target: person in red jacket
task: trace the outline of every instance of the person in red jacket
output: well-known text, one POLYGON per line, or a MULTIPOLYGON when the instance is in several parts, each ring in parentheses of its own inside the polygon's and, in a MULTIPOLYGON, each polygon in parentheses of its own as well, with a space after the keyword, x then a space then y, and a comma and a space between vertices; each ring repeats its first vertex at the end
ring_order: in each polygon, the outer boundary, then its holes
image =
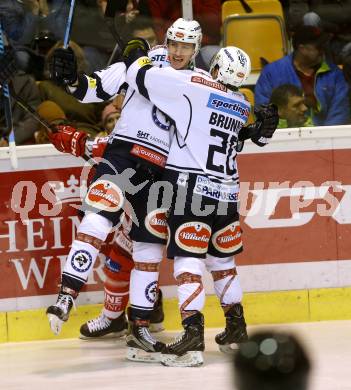
MULTIPOLYGON (((157 0, 115 0, 117 4, 117 13, 125 17, 124 23, 128 23, 139 15, 148 16, 153 19, 154 26, 159 42, 164 42, 166 31, 170 24, 175 20, 182 17, 182 0, 176 0, 171 1, 157 0)), ((218 45, 220 40, 221 16, 221 0, 192 0, 193 12, 193 19, 197 20, 202 27, 203 38, 202 42, 202 46, 211 45, 218 45)))

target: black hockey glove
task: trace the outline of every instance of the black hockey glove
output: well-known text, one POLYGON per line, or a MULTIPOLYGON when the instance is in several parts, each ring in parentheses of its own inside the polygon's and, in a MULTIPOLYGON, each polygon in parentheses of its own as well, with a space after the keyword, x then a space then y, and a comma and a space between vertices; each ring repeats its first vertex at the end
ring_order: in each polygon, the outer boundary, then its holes
POLYGON ((260 130, 258 135, 262 137, 268 138, 272 137, 278 125, 279 121, 278 109, 275 104, 269 104, 267 105, 262 105, 260 109, 255 110, 255 115, 257 119, 256 123, 257 122, 261 122, 260 130))
POLYGON ((49 65, 50 74, 50 78, 55 82, 60 85, 70 85, 74 84, 77 80, 78 76, 77 66, 77 62, 76 57, 72 49, 69 46, 67 49, 61 48, 55 49, 49 65))
POLYGON ((123 50, 122 57, 123 61, 128 69, 131 64, 139 58, 145 56, 147 56, 147 54, 150 49, 149 43, 144 39, 142 38, 136 38, 129 41, 123 50))
POLYGON ((5 50, 4 54, 0 55, 0 85, 2 85, 10 80, 15 74, 17 70, 17 68, 13 50, 9 49, 5 49, 5 50))
POLYGON ((243 142, 248 139, 250 139, 257 136, 260 136, 260 131, 262 123, 258 121, 254 122, 256 123, 253 123, 241 128, 239 132, 238 139, 239 142, 243 142))

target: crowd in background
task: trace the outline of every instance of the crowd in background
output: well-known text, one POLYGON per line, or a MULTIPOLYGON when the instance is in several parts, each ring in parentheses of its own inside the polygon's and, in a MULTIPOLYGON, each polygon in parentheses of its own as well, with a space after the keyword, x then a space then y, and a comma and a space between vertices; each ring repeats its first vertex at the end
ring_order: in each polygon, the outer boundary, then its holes
MULTIPOLYGON (((350 25, 351 1, 307 1, 281 0, 284 12, 285 24, 290 38, 291 54, 264 67, 255 85, 248 86, 255 92, 255 107, 271 101, 278 105, 281 120, 279 127, 317 126, 350 124, 349 84, 351 80, 351 32, 350 25), (328 88, 332 82, 334 89, 328 88)), ((12 32, 10 43, 15 52, 18 71, 12 82, 13 91, 21 97, 45 119, 56 124, 68 123, 86 132, 92 137, 106 130, 105 124, 110 114, 117 121, 120 108, 112 103, 106 117, 105 103, 81 104, 49 79, 48 65, 54 48, 62 46, 70 4, 68 0, 2 0, 0 7, 0 13, 5 20, 13 19, 10 24, 12 32), (12 17, 14 11, 23 13, 24 22, 12 17)), ((116 45, 116 30, 125 42, 133 36, 140 36, 148 40, 151 46, 164 43, 166 28, 182 14, 182 1, 142 0, 115 0, 113 12, 114 17, 105 19, 107 0, 77 0, 70 45, 76 54, 79 71, 88 74, 105 67, 118 59, 121 50, 116 45)), ((222 24, 221 17, 222 0, 193 0, 193 17, 202 25, 203 35, 202 48, 195 63, 198 67, 208 70, 211 57, 221 45, 222 24)), ((12 102, 16 145, 48 142, 45 129, 27 112, 12 102)), ((0 109, 0 146, 6 146, 6 125, 2 103, 0 109)))

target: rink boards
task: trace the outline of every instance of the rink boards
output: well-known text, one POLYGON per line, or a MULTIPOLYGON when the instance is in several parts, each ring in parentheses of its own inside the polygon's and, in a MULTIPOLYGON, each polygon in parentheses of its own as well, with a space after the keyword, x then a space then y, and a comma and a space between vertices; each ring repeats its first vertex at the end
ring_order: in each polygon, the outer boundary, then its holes
MULTIPOLYGON (((238 160, 241 183, 241 223, 243 230, 244 252, 236 258, 242 285, 246 293, 244 303, 249 323, 283 322, 328 319, 351 318, 351 310, 347 304, 349 300, 351 279, 351 126, 279 130, 270 145, 262 149, 248 142, 238 160)), ((86 191, 86 176, 81 174, 84 161, 58 152, 48 145, 18 147, 19 168, 15 171, 11 168, 7 148, 0 148, 0 208, 0 270, 2 277, 0 287, 0 341, 23 339, 20 333, 22 319, 33 325, 33 334, 26 339, 49 338, 44 325, 42 330, 43 308, 54 301, 62 268, 78 223, 77 210, 80 196, 86 191)), ((77 330, 74 323, 76 317, 77 324, 100 309, 93 305, 102 301, 103 263, 102 257, 97 263, 79 302, 80 307, 71 321, 65 337, 73 336, 77 330)), ((166 305, 170 312, 176 312, 175 283, 172 274, 172 262, 163 260, 160 283, 167 298, 166 305)), ((207 305, 207 324, 221 327, 222 318, 208 274, 205 278, 206 291, 209 295, 207 305)), ((173 313, 166 317, 170 328, 178 323, 173 313)))

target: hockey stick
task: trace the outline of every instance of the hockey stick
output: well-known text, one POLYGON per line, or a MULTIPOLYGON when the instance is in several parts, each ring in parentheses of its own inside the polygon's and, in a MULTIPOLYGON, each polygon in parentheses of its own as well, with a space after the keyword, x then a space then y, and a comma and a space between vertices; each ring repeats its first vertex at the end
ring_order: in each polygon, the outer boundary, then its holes
POLYGON ((182 0, 182 14, 184 19, 191 20, 193 19, 193 7, 192 0, 182 0))
POLYGON ((27 103, 19 96, 12 91, 11 92, 11 97, 14 99, 15 103, 19 105, 23 110, 27 112, 43 126, 46 128, 49 133, 53 133, 54 131, 53 129, 48 122, 44 119, 27 103))
POLYGON ((75 7, 75 0, 71 0, 70 8, 65 33, 63 45, 63 46, 66 50, 69 44, 70 36, 73 22, 73 18, 75 7))
MULTIPOLYGON (((13 120, 12 115, 11 100, 9 92, 9 87, 7 83, 4 83, 2 87, 3 91, 4 101, 4 106, 6 125, 9 135, 9 152, 11 165, 13 169, 18 169, 18 162, 16 150, 15 135, 14 136, 13 120)), ((4 36, 1 19, 0 21, 0 55, 4 55, 5 51, 4 36)))
POLYGON ((253 10, 250 6, 246 1, 247 0, 239 0, 246 13, 252 13, 253 11, 253 10))
POLYGON ((114 26, 114 21, 115 15, 117 11, 116 6, 117 8, 117 2, 114 0, 107 0, 107 3, 104 16, 106 21, 106 23, 112 35, 116 41, 116 44, 108 61, 107 66, 111 65, 112 62, 116 55, 118 48, 122 50, 125 45, 124 41, 123 40, 117 31, 114 26))
MULTIPOLYGON (((56 132, 54 128, 44 119, 27 103, 19 96, 13 92, 11 92, 11 96, 20 107, 27 112, 34 118, 44 127, 45 127, 46 131, 51 134, 56 132)), ((84 155, 80 156, 85 160, 88 161, 92 166, 96 166, 96 164, 93 164, 88 156, 84 154, 84 155)))

